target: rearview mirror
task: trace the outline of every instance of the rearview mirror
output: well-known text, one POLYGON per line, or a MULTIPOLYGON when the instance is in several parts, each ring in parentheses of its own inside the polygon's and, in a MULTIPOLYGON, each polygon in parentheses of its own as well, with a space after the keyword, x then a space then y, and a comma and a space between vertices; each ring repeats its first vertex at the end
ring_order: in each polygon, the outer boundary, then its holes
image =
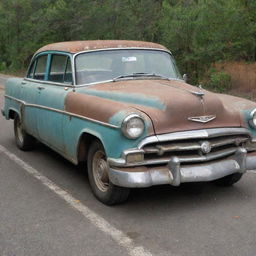
POLYGON ((188 80, 188 75, 187 74, 183 74, 183 79, 186 83, 188 80))

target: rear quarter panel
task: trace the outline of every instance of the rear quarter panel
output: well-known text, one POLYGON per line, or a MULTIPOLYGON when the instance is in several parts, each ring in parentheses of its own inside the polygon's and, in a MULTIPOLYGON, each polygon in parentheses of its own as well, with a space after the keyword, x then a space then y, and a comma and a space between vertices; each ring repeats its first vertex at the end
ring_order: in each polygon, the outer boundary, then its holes
POLYGON ((19 114, 20 116, 21 112, 21 103, 8 97, 8 96, 21 100, 20 96, 21 92, 21 84, 23 80, 22 78, 11 78, 9 79, 8 79, 5 85, 5 94, 6 98, 5 96, 4 110, 5 115, 6 119, 9 119, 11 117, 9 116, 10 110, 12 110, 19 114))

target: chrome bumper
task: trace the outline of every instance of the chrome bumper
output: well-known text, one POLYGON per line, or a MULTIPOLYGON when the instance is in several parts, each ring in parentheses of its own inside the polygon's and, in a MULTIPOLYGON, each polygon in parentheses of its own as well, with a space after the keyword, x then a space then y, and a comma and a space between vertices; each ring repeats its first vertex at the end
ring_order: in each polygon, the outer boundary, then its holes
POLYGON ((216 180, 234 173, 244 173, 248 170, 256 169, 256 154, 247 154, 246 150, 240 147, 233 156, 223 160, 213 161, 213 162, 195 165, 187 165, 183 166, 180 163, 178 158, 173 157, 165 167, 148 167, 122 168, 110 167, 109 173, 109 177, 112 183, 119 186, 132 188, 139 187, 149 187, 155 185, 169 184, 174 186, 178 186, 182 183, 191 182, 204 182, 216 180))

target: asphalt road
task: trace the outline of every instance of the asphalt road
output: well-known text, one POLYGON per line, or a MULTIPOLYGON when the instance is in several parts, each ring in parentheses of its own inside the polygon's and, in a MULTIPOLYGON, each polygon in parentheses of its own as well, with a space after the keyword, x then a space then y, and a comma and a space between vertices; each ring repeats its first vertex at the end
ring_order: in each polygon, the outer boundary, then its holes
MULTIPOLYGON (((33 152, 21 152, 16 148, 13 137, 13 121, 6 121, 1 115, 0 120, 0 256, 44 256, 109 255, 113 256, 122 255, 143 256, 147 255, 168 256, 256 256, 256 173, 252 172, 246 174, 242 181, 231 188, 220 188, 207 183, 199 186, 191 185, 184 185, 178 188, 166 186, 138 190, 134 190, 127 203, 113 207, 107 207, 97 201, 91 194, 86 174, 46 147, 40 144, 33 152)), ((3 104, 3 95, 4 91, 0 88, 0 108, 3 104)))

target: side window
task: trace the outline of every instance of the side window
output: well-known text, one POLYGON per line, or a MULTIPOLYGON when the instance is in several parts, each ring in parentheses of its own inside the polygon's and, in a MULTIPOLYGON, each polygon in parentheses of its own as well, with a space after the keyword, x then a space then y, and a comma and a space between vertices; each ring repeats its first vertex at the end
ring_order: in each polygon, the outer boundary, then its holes
POLYGON ((64 83, 71 84, 72 84, 72 71, 70 58, 68 57, 67 62, 64 78, 64 83))
POLYGON ((43 80, 44 80, 46 70, 46 66, 47 60, 48 55, 45 55, 41 56, 37 58, 37 62, 34 74, 34 79, 43 80))
POLYGON ((33 78, 34 74, 35 64, 36 66, 36 60, 34 60, 31 66, 30 67, 30 68, 27 75, 28 78, 33 78))
POLYGON ((72 75, 70 59, 68 56, 62 55, 53 55, 52 57, 49 79, 47 80, 60 83, 64 83, 71 84, 72 82, 72 75))

